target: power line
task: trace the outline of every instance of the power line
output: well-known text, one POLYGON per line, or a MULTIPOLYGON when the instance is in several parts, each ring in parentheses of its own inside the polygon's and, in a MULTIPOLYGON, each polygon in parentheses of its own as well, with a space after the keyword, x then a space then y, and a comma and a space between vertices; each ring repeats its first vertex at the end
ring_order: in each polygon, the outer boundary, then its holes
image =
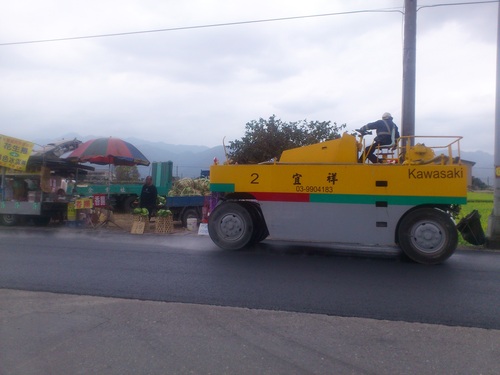
POLYGON ((420 7, 417 8, 417 11, 424 8, 429 8, 438 7, 449 6, 468 5, 480 4, 489 3, 496 3, 500 2, 500 0, 487 0, 483 1, 472 1, 468 2, 450 3, 442 3, 438 4, 424 5, 420 7))
MULTIPOLYGON (((189 26, 169 28, 156 29, 115 33, 101 34, 81 36, 58 38, 24 41, 0 43, 0 46, 44 43, 65 41, 100 38, 134 35, 151 33, 168 32, 199 29, 208 28, 233 26, 242 25, 262 23, 276 22, 303 19, 324 17, 368 13, 396 13, 404 14, 404 12, 398 8, 385 8, 383 9, 369 9, 350 11, 329 13, 310 15, 296 16, 255 20, 231 22, 212 24, 189 26)), ((417 10, 425 8, 462 5, 468 5, 488 3, 498 3, 500 0, 487 0, 480 1, 453 3, 444 3, 421 6, 417 10)))
POLYGON ((189 26, 157 29, 117 33, 101 34, 82 36, 59 38, 37 40, 1 43, 0 46, 16 45, 41 43, 65 41, 73 40, 99 38, 133 35, 151 33, 168 32, 177 31, 198 29, 220 27, 273 22, 312 18, 365 13, 384 13, 395 12, 404 13, 396 8, 388 8, 386 9, 361 10, 341 12, 310 15, 297 16, 276 18, 256 20, 221 23, 213 24, 189 26))

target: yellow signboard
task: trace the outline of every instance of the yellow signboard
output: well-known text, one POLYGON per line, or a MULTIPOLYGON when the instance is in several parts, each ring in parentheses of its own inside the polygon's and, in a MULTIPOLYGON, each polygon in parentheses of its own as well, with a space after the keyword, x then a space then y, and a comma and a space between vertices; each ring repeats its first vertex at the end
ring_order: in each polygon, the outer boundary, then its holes
POLYGON ((31 154, 34 144, 30 142, 0 134, 0 165, 12 169, 24 171, 26 167, 28 159, 31 154))

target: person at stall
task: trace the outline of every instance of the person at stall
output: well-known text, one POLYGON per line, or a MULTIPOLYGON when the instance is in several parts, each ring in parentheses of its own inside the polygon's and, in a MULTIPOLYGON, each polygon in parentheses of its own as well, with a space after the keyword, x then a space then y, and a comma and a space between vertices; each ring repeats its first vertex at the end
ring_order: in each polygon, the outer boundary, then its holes
POLYGON ((158 195, 156 186, 153 183, 151 176, 147 176, 144 184, 142 187, 140 198, 140 207, 148 209, 149 213, 149 220, 151 220, 152 215, 155 213, 157 205, 157 195, 158 195))
POLYGON ((66 193, 64 189, 63 188, 59 188, 56 193, 57 199, 58 201, 62 201, 66 200, 66 193))

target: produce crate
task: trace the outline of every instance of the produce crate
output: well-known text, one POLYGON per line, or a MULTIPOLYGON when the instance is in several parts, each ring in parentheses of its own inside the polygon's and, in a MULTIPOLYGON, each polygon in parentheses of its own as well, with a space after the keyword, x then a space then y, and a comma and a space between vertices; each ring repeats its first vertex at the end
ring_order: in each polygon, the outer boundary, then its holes
POLYGON ((155 232, 158 233, 172 233, 173 231, 173 220, 172 216, 167 216, 165 217, 157 217, 156 219, 155 232))
POLYGON ((144 232, 148 232, 150 229, 150 224, 148 216, 142 215, 132 215, 133 217, 133 222, 131 230, 131 233, 138 234, 143 234, 144 232))

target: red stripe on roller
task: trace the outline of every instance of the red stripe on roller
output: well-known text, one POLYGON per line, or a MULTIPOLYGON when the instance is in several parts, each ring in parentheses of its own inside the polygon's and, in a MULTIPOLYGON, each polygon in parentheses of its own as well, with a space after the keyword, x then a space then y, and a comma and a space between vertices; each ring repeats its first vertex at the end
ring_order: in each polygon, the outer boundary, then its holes
POLYGON ((289 193, 281 193, 255 192, 251 194, 258 200, 263 201, 273 201, 294 202, 309 202, 310 198, 309 194, 289 193))

